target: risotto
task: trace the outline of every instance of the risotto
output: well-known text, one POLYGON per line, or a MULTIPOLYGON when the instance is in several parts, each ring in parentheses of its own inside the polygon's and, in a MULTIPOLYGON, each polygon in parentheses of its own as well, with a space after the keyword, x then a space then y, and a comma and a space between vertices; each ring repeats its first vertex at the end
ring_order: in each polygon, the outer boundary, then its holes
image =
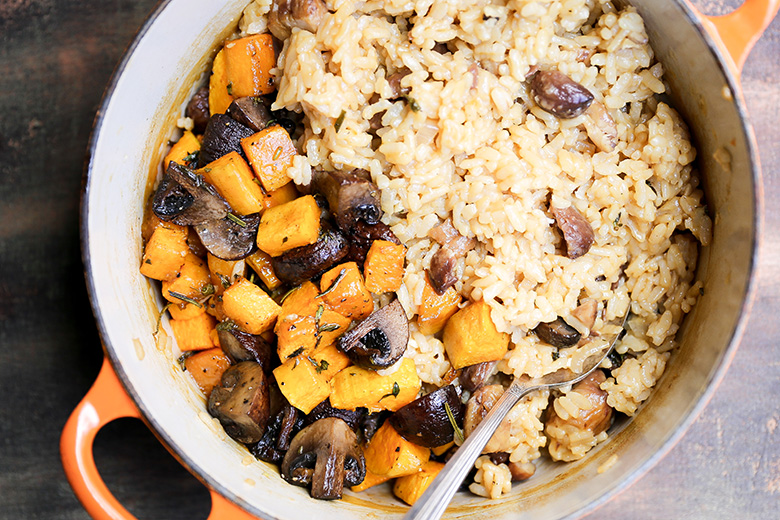
MULTIPOLYGON (((382 222, 405 248, 397 286, 391 292, 372 291, 373 308, 382 309, 397 301, 409 327, 407 349, 391 365, 378 367, 375 377, 394 377, 412 367, 420 384, 410 399, 453 386, 465 408, 463 425, 450 414, 456 446, 472 430, 514 376, 539 377, 563 368, 577 369, 617 320, 628 314, 622 339, 598 372, 573 388, 531 394, 512 410, 477 461, 471 492, 496 499, 533 474, 535 460, 574 461, 608 438, 615 412, 632 417, 651 393, 676 347, 675 334, 703 290, 695 277, 698 248, 709 244, 711 227, 694 163, 696 154, 681 116, 666 103, 662 64, 655 59, 639 13, 606 0, 409 0, 325 1, 317 24, 278 22, 306 1, 256 0, 245 9, 237 37, 273 32, 279 47, 270 74, 277 93, 270 108, 302 119, 292 134, 293 154, 282 173, 303 193, 311 192, 323 173, 358 170, 377 187, 382 222), (478 306, 507 346, 497 355, 456 356, 453 342, 470 342, 447 330, 478 306), (429 316, 430 300, 452 295, 452 311, 445 316, 429 316)), ((390 469, 384 474, 369 462, 366 479, 353 487, 360 490, 396 477, 395 492, 409 503, 406 475, 437 471, 425 464, 404 475, 390 469)), ((450 444, 424 457, 446 457, 450 444)), ((333 288, 345 274, 344 269, 328 278, 333 288)), ((406 391, 396 383, 385 396, 406 391)), ((192 128, 192 120, 183 119, 180 126, 192 128)))

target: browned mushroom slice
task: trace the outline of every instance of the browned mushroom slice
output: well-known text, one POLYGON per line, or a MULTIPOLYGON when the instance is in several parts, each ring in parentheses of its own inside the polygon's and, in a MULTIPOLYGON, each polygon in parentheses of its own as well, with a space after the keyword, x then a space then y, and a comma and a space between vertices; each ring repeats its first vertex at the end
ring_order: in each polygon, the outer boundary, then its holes
POLYGON ((241 139, 251 136, 256 132, 225 114, 214 114, 209 120, 204 133, 199 154, 198 163, 198 167, 203 167, 209 163, 229 153, 234 151, 244 157, 244 153, 240 143, 241 139))
POLYGON ((196 92, 190 100, 186 108, 186 116, 192 119, 194 124, 193 130, 197 133, 200 134, 204 132, 210 116, 209 105, 209 91, 208 87, 202 87, 196 92))
POLYGON ((599 387, 606 379, 604 372, 599 369, 577 384, 572 388, 572 392, 577 392, 585 396, 591 402, 591 407, 587 409, 581 409, 577 415, 571 416, 565 420, 556 414, 553 407, 551 407, 552 413, 547 423, 564 423, 573 425, 582 430, 589 430, 595 436, 609 428, 612 418, 613 410, 607 403, 608 394, 599 387))
MULTIPOLYGON (((482 387, 473 393, 466 404, 464 420, 464 433, 466 437, 472 434, 475 429, 478 425, 497 402, 505 390, 503 386, 499 384, 494 384, 482 387)), ((504 443, 502 441, 508 439, 510 432, 510 423, 505 419, 500 425, 484 449, 482 453, 488 453, 500 451, 496 448, 504 443)))
POLYGON ((598 310, 598 302, 593 299, 585 299, 579 306, 572 311, 573 316, 589 329, 592 329, 596 321, 598 310))
POLYGON ((387 77, 387 80, 391 90, 391 99, 399 98, 410 93, 411 89, 408 87, 401 87, 401 80, 412 72, 409 68, 404 67, 404 68, 394 73, 387 77))
POLYGON ((512 462, 508 462, 507 465, 511 473, 513 482, 523 481, 528 479, 534 475, 536 470, 536 466, 530 462, 524 463, 512 462))
POLYGON ((447 247, 456 257, 462 256, 475 247, 477 242, 475 238, 468 238, 461 235, 452 224, 449 219, 432 228, 427 235, 432 238, 443 247, 447 247))
POLYGON ((350 249, 346 259, 350 261, 355 261, 359 265, 363 265, 372 243, 376 240, 383 240, 391 242, 395 244, 400 244, 400 241, 388 226, 382 222, 372 225, 367 224, 361 221, 357 221, 353 226, 350 232, 347 236, 350 244, 350 249))
POLYGON ((611 152, 616 148, 618 140, 618 132, 616 123, 602 103, 598 102, 593 102, 586 112, 586 117, 584 121, 586 132, 590 140, 603 152, 611 152))
POLYGON ((272 265, 275 273, 279 279, 292 285, 297 285, 306 280, 311 280, 345 258, 349 251, 350 246, 344 235, 330 227, 327 223, 323 222, 319 239, 313 244, 299 247, 288 251, 277 257, 272 258, 272 265))
POLYGON ((160 220, 171 221, 179 225, 192 225, 219 219, 226 217, 231 210, 230 206, 202 176, 175 162, 171 161, 162 180, 155 193, 152 207, 155 214, 160 220))
POLYGON ((396 431, 409 441, 422 446, 431 448, 445 445, 454 439, 456 426, 460 429, 463 422, 463 410, 459 395, 454 386, 448 385, 419 398, 396 411, 389 420, 396 431))
POLYGON ((459 379, 461 385, 466 391, 473 392, 485 384, 492 373, 498 361, 491 361, 469 366, 462 369, 459 379))
POLYGON ((366 411, 366 409, 347 410, 343 409, 335 408, 331 405, 329 398, 316 406, 311 412, 306 415, 304 423, 307 426, 321 419, 328 417, 334 417, 344 420, 355 432, 359 428, 362 418, 366 411))
POLYGON ((573 206, 566 208, 561 208, 551 207, 551 211, 558 227, 562 232, 566 246, 567 256, 572 259, 576 259, 585 254, 589 251, 595 240, 595 234, 590 224, 573 206))
POLYGON ((539 339, 550 345, 560 348, 570 347, 576 344, 581 339, 581 334, 575 329, 566 323, 562 318, 559 317, 555 320, 548 323, 540 323, 534 330, 539 339))
POLYGON ((256 250, 256 239, 260 218, 259 214, 246 215, 238 217, 231 214, 228 218, 211 221, 195 225, 194 228, 206 249, 213 255, 220 259, 232 261, 247 257, 256 250))
POLYGON ((350 330, 338 338, 338 347, 349 356, 353 363, 361 367, 377 369, 389 367, 404 355, 409 339, 409 323, 400 301, 396 299, 391 303, 373 313, 350 330))
POLYGON ((250 448, 251 453, 260 460, 277 464, 281 463, 291 444, 293 437, 304 427, 304 417, 301 412, 287 403, 285 403, 269 422, 260 440, 250 448))
POLYGON ((531 87, 535 100, 539 107, 561 118, 567 119, 576 117, 588 109, 594 98, 590 91, 564 74, 558 71, 538 71, 531 80, 531 87))
POLYGON ((266 372, 270 370, 271 354, 272 347, 260 336, 247 333, 242 331, 235 327, 223 326, 218 326, 217 330, 220 347, 228 358, 234 364, 244 361, 254 361, 260 364, 266 372))
POLYGON ((220 385, 214 388, 208 400, 208 412, 219 420, 228 435, 238 441, 246 444, 255 443, 261 439, 270 415, 270 402, 268 385, 265 374, 261 365, 251 361, 245 361, 231 367, 223 375, 220 385))
POLYGON ((456 272, 457 258, 448 247, 442 247, 432 256, 431 261, 430 268, 428 269, 429 279, 433 288, 439 295, 443 295, 446 291, 456 283, 457 279, 456 272))
POLYGON ((233 101, 225 113, 235 120, 256 132, 264 129, 273 118, 264 100, 259 97, 243 97, 233 101))
POLYGON ((315 33, 328 11, 326 6, 322 0, 277 0, 272 3, 272 7, 268 17, 268 28, 273 35, 280 40, 285 40, 290 36, 293 28, 298 28, 315 33))
POLYGON ((355 486, 362 482, 366 475, 365 459, 356 435, 348 425, 340 418, 328 417, 319 420, 300 431, 295 437, 281 465, 281 475, 286 481, 299 486, 311 486, 311 497, 321 499, 336 499, 341 498, 344 485, 355 486))
POLYGON ((312 173, 312 189, 324 195, 340 229, 345 232, 349 232, 359 220, 373 226, 378 223, 382 215, 379 190, 376 185, 354 171, 350 172, 335 171, 331 172, 317 170, 312 173))

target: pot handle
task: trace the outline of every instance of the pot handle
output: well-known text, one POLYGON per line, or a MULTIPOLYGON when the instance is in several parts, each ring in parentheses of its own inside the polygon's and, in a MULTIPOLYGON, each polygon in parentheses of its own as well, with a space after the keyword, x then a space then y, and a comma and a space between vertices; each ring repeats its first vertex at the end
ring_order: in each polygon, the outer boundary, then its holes
MULTIPOLYGON (((122 506, 109 490, 100 476, 94 461, 93 452, 93 445, 97 432, 104 426, 117 419, 126 417, 141 418, 140 412, 125 391, 106 357, 95 383, 72 413, 65 425, 60 440, 61 457, 66 476, 77 497, 91 517, 96 520, 136 520, 135 516, 122 506)), ((211 489, 212 509, 207 520, 257 520, 254 516, 250 515, 211 489)))
MULTIPOLYGON (((780 0, 745 0, 741 6, 729 14, 721 16, 704 16, 699 14, 703 26, 719 44, 725 55, 730 58, 732 67, 737 76, 741 73, 743 66, 753 46, 762 35, 780 9, 780 0)), ((691 9, 698 14, 696 8, 690 4, 691 9)))

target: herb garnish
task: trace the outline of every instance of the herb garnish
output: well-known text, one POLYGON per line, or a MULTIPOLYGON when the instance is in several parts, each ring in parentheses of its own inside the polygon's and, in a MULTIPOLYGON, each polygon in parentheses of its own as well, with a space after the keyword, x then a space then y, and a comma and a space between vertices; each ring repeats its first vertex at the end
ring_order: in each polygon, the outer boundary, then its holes
POLYGON ((339 329, 340 325, 332 323, 328 323, 318 327, 318 332, 322 333, 327 332, 332 332, 339 329))
POLYGON ((329 369, 329 363, 324 359, 320 362, 319 366, 315 369, 318 374, 325 370, 329 369))
POLYGON ((273 156, 272 155, 272 160, 277 160, 281 155, 283 151, 283 147, 282 146, 278 146, 275 150, 273 156))
POLYGON ((183 160, 187 163, 192 163, 197 161, 199 156, 199 152, 200 151, 196 150, 185 156, 183 160))
POLYGON ((216 273, 224 289, 230 288, 231 284, 230 279, 226 276, 220 273, 216 273))
POLYGON ((202 308, 202 304, 199 302, 180 293, 168 290, 168 292, 171 297, 178 299, 190 304, 194 305, 199 308, 202 308))
POLYGON ((161 310, 157 320, 155 329, 154 333, 155 337, 159 332, 163 315, 167 311, 169 307, 173 305, 174 304, 169 302, 161 310))
POLYGON ((279 305, 283 304, 284 302, 298 287, 294 287, 286 292, 279 301, 279 305))
POLYGON ((186 362, 186 359, 190 357, 196 353, 198 351, 187 351, 182 354, 177 360, 178 363, 182 371, 186 371, 187 370, 185 362, 186 362))
POLYGON ((445 401, 444 405, 446 414, 451 425, 453 429, 459 443, 462 444, 464 440, 464 436, 463 432, 459 426, 458 426, 453 413, 448 403, 445 401))
POLYGON ((228 95, 232 96, 233 94, 233 86, 232 82, 229 82, 227 86, 227 91, 228 95))
POLYGON ((288 359, 291 358, 295 357, 299 355, 304 352, 304 347, 300 347, 294 351, 289 355, 287 357, 288 359))
POLYGON ((216 291, 216 287, 212 284, 208 284, 201 287, 201 294, 204 296, 208 296, 213 295, 216 291))
POLYGON ((342 110, 334 125, 334 128, 337 134, 342 126, 345 119, 346 114, 345 110, 342 110))
POLYGON ((236 215, 232 213, 228 213, 227 218, 244 229, 247 225, 246 222, 236 215))
POLYGON ((410 109, 414 112, 419 112, 421 109, 421 107, 417 101, 412 97, 408 95, 407 95, 402 96, 405 98, 409 105, 410 109))
POLYGON ((398 383, 394 381, 393 385, 392 392, 383 396, 383 397, 379 399, 380 401, 385 398, 392 396, 392 397, 396 397, 399 395, 400 391, 400 387, 398 383))
POLYGON ((617 217, 613 222, 613 229, 616 231, 621 227, 624 225, 621 223, 622 212, 620 212, 617 217))
POLYGON ((345 277, 346 273, 346 268, 342 268, 336 278, 333 282, 329 287, 329 288, 318 295, 317 298, 323 297, 333 291, 340 281, 345 277))
POLYGON ((238 326, 233 321, 229 319, 226 319, 216 325, 216 330, 219 331, 230 331, 236 328, 238 326))

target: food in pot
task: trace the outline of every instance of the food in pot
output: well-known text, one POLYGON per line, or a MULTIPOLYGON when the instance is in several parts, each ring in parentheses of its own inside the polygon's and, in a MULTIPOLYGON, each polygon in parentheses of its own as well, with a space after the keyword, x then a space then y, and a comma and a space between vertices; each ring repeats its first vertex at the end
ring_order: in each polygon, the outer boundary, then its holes
POLYGON ((206 395, 209 412, 257 458, 279 464, 282 477, 323 500, 341 497, 345 485, 356 492, 390 481, 398 498, 412 504, 505 390, 512 376, 538 377, 565 367, 575 370, 619 328, 610 323, 629 312, 622 341, 600 369, 573 388, 532 393, 510 412, 477 461, 469 490, 495 499, 534 476, 537 459, 578 460, 607 438, 615 415, 634 416, 665 370, 683 317, 700 297, 701 285, 694 277, 699 246, 709 244, 711 228, 693 162, 696 154, 680 116, 664 100, 663 66, 655 60, 640 15, 604 0, 490 2, 257 0, 246 8, 237 32, 217 49, 207 87, 199 88, 186 106, 185 131, 167 156, 143 228, 146 243, 140 272, 160 282, 183 365, 206 395))

